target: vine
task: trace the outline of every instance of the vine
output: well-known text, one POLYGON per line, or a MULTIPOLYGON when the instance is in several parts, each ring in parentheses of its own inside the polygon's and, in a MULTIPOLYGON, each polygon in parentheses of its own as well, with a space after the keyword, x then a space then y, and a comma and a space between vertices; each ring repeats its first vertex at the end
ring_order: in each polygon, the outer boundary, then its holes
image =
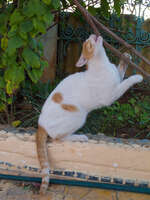
POLYGON ((0 0, 0 111, 6 111, 7 106, 12 103, 13 96, 21 84, 28 78, 35 83, 39 80, 42 74, 44 69, 47 65, 47 62, 43 58, 43 48, 42 44, 39 39, 40 34, 45 34, 47 29, 52 23, 54 19, 54 14, 52 14, 52 10, 57 10, 60 6, 60 0, 16 0, 10 1, 4 0, 0 0))

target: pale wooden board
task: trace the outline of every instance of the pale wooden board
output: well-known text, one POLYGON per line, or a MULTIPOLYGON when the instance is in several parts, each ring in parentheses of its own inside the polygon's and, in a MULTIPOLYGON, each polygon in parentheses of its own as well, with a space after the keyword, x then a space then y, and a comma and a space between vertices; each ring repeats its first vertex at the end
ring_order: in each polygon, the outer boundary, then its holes
MULTIPOLYGON (((150 181, 150 152, 149 148, 143 148, 137 145, 135 147, 131 147, 127 145, 112 144, 102 143, 97 143, 93 141, 89 141, 88 143, 72 142, 57 142, 49 143, 49 158, 51 162, 51 170, 63 170, 79 172, 85 173, 89 175, 102 176, 107 176, 120 178, 126 179, 143 180, 150 181)), ((15 173, 25 173, 29 175, 36 176, 40 175, 39 171, 37 172, 31 169, 31 170, 26 169, 25 166, 36 168, 39 168, 39 164, 37 158, 34 136, 27 136, 23 138, 16 137, 12 135, 6 138, 0 138, 0 173, 4 173, 5 168, 10 170, 10 174, 15 173), (1 161, 10 163, 15 166, 11 166, 4 164, 2 164, 1 161)))

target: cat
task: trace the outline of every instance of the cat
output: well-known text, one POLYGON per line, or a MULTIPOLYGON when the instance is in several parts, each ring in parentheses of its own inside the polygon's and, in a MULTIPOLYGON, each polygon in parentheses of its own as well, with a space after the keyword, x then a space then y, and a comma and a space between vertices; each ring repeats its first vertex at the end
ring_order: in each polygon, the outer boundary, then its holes
POLYGON ((48 158, 48 152, 46 143, 48 135, 52 140, 58 139, 77 141, 86 141, 88 140, 87 136, 83 135, 78 135, 72 134, 84 125, 86 119, 89 112, 95 109, 110 105, 116 100, 122 96, 130 87, 137 83, 141 82, 144 78, 140 75, 133 75, 128 78, 123 80, 127 65, 124 61, 120 61, 118 68, 113 64, 109 60, 106 54, 105 50, 103 46, 103 37, 92 34, 83 44, 81 56, 76 64, 77 67, 81 67, 87 64, 87 71, 77 73, 70 75, 58 84, 58 86, 54 89, 45 102, 42 109, 38 122, 38 129, 36 135, 37 154, 40 164, 42 171, 42 181, 40 189, 40 194, 43 195, 45 194, 48 186, 49 180, 49 174, 50 166, 48 158))

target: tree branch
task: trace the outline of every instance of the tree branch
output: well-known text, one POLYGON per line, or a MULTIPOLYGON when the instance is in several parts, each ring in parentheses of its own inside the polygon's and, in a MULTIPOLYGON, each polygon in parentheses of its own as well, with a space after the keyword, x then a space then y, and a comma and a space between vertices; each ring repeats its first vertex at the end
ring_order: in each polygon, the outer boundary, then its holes
POLYGON ((126 42, 121 38, 114 33, 102 24, 94 17, 90 15, 89 15, 97 25, 99 28, 106 32, 119 42, 121 44, 127 48, 131 51, 137 56, 141 58, 146 64, 150 66, 150 61, 143 56, 131 45, 126 42))
MULTIPOLYGON (((136 55, 138 56, 145 62, 149 65, 150 65, 150 61, 149 61, 138 52, 130 45, 107 28, 99 22, 97 21, 95 17, 91 16, 86 9, 85 9, 79 4, 78 0, 73 0, 74 3, 83 15, 89 24, 93 29, 93 30, 98 37, 100 34, 95 24, 94 25, 94 21, 99 27, 100 28, 106 32, 117 40, 122 44, 128 48, 130 50, 136 55)), ((127 63, 134 68, 135 68, 142 73, 150 80, 150 75, 141 68, 134 63, 128 58, 122 54, 118 50, 113 47, 108 43, 105 41, 104 40, 104 45, 105 47, 110 49, 115 55, 123 60, 127 63)))

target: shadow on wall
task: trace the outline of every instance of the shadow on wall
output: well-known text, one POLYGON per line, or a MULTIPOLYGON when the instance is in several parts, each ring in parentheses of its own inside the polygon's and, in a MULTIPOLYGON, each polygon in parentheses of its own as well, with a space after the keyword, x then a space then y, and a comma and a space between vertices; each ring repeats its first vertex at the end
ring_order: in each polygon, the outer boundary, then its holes
POLYGON ((58 32, 58 27, 56 24, 54 27, 48 30, 48 32, 41 37, 41 42, 43 43, 44 49, 44 59, 48 61, 48 68, 47 66, 44 70, 43 76, 42 74, 41 81, 44 82, 48 82, 49 79, 52 83, 55 79, 56 75, 56 68, 57 52, 57 48, 58 32))

